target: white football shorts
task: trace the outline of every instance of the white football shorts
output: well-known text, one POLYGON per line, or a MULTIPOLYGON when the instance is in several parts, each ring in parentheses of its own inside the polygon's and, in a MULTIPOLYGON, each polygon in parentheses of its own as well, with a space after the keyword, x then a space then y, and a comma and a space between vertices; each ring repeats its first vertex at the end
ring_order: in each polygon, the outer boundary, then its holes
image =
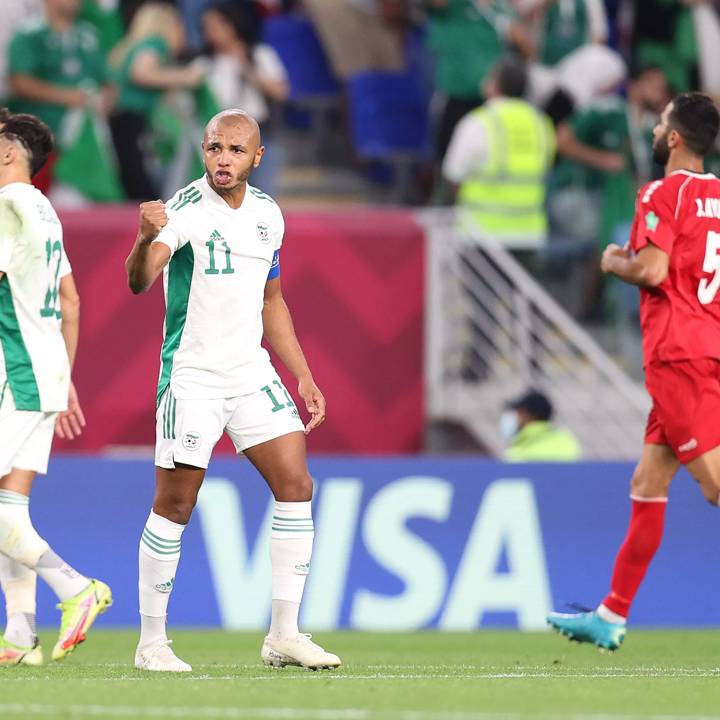
POLYGON ((277 375, 270 375, 267 383, 251 394, 236 397, 205 400, 175 398, 169 387, 163 394, 156 412, 156 437, 155 466, 174 470, 176 462, 196 467, 207 468, 215 445, 225 431, 230 437, 238 454, 251 447, 293 432, 304 432, 304 426, 294 402, 277 375))
POLYGON ((0 405, 0 477, 7 475, 13 468, 32 471, 41 474, 46 474, 50 455, 57 412, 49 412, 17 410, 9 386, 6 386, 0 405))

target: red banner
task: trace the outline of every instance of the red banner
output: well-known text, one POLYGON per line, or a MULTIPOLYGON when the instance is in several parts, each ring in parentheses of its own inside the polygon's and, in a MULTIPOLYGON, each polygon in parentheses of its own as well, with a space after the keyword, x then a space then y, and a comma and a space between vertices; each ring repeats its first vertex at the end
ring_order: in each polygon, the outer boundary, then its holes
MULTIPOLYGON (((409 212, 375 209, 371 211, 315 212, 289 212, 281 260, 283 292, 292 313, 298 335, 314 375, 328 402, 326 423, 308 437, 309 449, 314 452, 369 453, 402 453, 420 450, 423 426, 422 340, 424 234, 409 212)), ((127 286, 124 263, 136 233, 137 209, 124 206, 62 213, 66 245, 81 297, 81 337, 74 377, 89 424, 82 438, 72 443, 56 443, 62 451, 96 451, 111 446, 154 444, 154 399, 162 334, 163 301, 160 281, 147 295, 133 297, 127 286)), ((274 357, 284 382, 297 398, 296 383, 274 357)), ((231 452, 231 445, 224 440, 218 449, 231 452)))

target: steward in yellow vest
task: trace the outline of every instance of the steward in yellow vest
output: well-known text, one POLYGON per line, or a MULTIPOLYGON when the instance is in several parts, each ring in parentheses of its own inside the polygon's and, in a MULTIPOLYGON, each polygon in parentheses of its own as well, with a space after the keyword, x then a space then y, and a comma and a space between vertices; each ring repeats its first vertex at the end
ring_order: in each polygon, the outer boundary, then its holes
POLYGON ((546 191, 546 175, 553 160, 556 145, 554 128, 549 118, 522 99, 528 79, 524 66, 515 60, 502 60, 491 72, 485 87, 487 102, 464 117, 456 128, 443 163, 443 174, 449 181, 458 185, 457 206, 467 209, 473 226, 483 234, 512 249, 528 249, 540 247, 546 242, 547 218, 544 206, 546 191))
POLYGON ((501 430, 510 443, 505 452, 504 460, 511 462, 571 462, 581 459, 581 449, 578 441, 569 430, 554 426, 550 421, 553 411, 552 405, 543 394, 535 391, 530 391, 523 396, 508 404, 506 410, 501 418, 501 430))

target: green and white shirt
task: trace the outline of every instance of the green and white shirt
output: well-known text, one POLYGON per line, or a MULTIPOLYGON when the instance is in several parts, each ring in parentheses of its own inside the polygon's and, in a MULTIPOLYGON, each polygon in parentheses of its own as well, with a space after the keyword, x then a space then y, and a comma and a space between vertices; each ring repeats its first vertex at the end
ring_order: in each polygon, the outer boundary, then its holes
POLYGON ((67 409, 70 374, 69 360, 61 331, 61 317, 59 299, 59 281, 72 271, 64 248, 61 224, 51 204, 41 192, 29 184, 13 183, 0 189, 0 269, 4 274, 0 280, 0 397, 10 388, 17 410, 53 412, 67 409))
POLYGON ((261 345, 263 332, 262 317, 265 287, 274 258, 282 243, 284 228, 283 216, 277 204, 267 195, 248 185, 241 208, 233 209, 212 189, 204 176, 180 191, 166 204, 169 222, 154 241, 166 244, 173 254, 164 271, 166 310, 157 401, 169 385, 174 396, 181 399, 210 399, 227 398, 253 393, 264 383, 271 365, 268 353, 261 345))

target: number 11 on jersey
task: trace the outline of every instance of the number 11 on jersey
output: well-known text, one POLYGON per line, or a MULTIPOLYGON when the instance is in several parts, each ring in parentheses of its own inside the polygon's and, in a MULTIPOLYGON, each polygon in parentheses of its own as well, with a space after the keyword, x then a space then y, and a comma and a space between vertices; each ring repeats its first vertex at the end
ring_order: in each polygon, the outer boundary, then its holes
POLYGON ((205 244, 209 251, 209 268, 205 269, 204 273, 208 275, 225 274, 231 274, 235 272, 231 264, 231 250, 225 239, 215 229, 208 240, 205 244), (220 271, 216 268, 215 257, 215 246, 216 242, 221 243, 224 248, 225 260, 225 268, 220 271))

